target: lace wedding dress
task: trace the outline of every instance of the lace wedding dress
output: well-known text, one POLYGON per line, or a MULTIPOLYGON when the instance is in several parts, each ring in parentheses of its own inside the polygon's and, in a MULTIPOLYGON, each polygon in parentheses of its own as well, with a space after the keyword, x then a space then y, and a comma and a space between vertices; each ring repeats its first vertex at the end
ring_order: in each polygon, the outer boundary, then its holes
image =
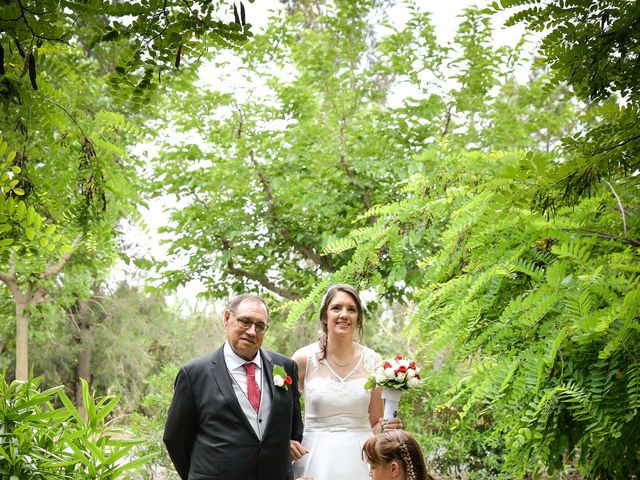
POLYGON ((305 425, 302 443, 310 452, 293 464, 294 478, 306 476, 316 480, 365 480, 369 478, 369 467, 362 459, 361 450, 367 438, 372 435, 368 414, 371 391, 363 389, 366 378, 379 360, 379 356, 372 350, 366 347, 360 347, 360 357, 356 365, 346 376, 342 377, 331 368, 326 359, 319 361, 319 345, 315 343, 306 347, 307 365, 304 382, 305 425))

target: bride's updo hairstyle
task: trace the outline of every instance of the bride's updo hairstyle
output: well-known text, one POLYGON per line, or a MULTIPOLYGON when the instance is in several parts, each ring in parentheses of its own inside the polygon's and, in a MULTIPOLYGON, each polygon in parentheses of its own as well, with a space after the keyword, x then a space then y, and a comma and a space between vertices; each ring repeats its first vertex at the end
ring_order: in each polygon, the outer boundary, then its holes
POLYGON ((329 305, 334 296, 339 292, 344 292, 350 295, 353 299, 356 305, 358 313, 357 322, 358 330, 361 338, 363 334, 363 321, 362 304, 358 293, 353 287, 347 284, 335 284, 329 287, 322 300, 319 317, 322 328, 322 334, 319 340, 321 354, 319 360, 325 359, 327 354, 328 329, 327 324, 327 313, 329 305))
POLYGON ((409 480, 435 480, 427 471, 423 455, 419 445, 415 439, 409 434, 402 430, 390 430, 383 433, 368 438, 362 449, 362 453, 363 459, 371 465, 380 466, 388 464, 395 460, 400 465, 404 473, 404 479, 409 480))

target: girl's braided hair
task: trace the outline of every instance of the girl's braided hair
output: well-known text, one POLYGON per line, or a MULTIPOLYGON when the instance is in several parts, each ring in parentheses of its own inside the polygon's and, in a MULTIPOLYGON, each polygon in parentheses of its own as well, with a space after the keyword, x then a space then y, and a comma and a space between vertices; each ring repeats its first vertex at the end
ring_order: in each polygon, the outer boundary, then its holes
POLYGON ((407 480, 434 480, 427 471, 424 459, 419 445, 415 439, 409 434, 401 430, 390 430, 383 433, 371 437, 365 442, 362 452, 363 458, 369 463, 375 465, 387 464, 393 461, 397 461, 403 470, 407 480))

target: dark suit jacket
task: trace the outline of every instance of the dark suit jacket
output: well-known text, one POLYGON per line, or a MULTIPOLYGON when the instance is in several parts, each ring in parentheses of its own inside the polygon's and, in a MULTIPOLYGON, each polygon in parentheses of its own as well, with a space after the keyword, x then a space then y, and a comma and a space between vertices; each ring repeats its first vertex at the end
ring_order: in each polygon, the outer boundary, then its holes
POLYGON ((271 391, 272 403, 262 440, 258 439, 241 408, 234 392, 231 378, 224 360, 222 346, 217 351, 194 360, 181 368, 176 378, 173 398, 168 414, 163 439, 178 474, 185 480, 292 480, 290 449, 290 439, 301 441, 303 431, 297 382, 297 367, 294 361, 284 355, 260 349, 264 372, 264 383, 271 391), (294 382, 286 389, 273 385, 272 372, 274 364, 283 366, 294 382))

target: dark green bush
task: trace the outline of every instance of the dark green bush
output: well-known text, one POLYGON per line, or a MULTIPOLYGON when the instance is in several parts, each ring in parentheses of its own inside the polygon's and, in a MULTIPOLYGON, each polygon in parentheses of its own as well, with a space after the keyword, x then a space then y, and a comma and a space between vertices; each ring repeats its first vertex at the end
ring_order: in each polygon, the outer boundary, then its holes
POLYGON ((136 458, 135 448, 140 442, 131 438, 127 431, 112 428, 106 421, 107 417, 114 409, 118 401, 118 397, 108 396, 96 399, 89 393, 87 384, 83 380, 83 397, 86 413, 86 419, 65 394, 62 385, 40 392, 40 377, 26 382, 5 382, 4 375, 0 383, 0 478, 11 480, 28 479, 32 480, 57 479, 115 479, 150 460, 153 454, 136 458))

